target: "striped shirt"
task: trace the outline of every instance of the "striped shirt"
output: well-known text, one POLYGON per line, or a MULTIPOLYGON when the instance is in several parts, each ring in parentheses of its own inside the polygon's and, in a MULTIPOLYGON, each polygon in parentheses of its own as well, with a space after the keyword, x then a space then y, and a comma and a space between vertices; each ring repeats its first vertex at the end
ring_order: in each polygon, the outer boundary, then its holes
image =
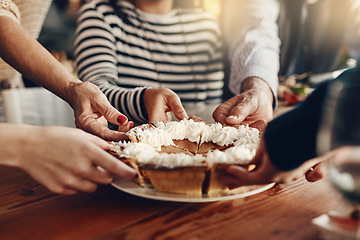
POLYGON ((74 53, 79 77, 84 81, 90 81, 99 87, 108 98, 112 105, 128 116, 131 120, 139 122, 147 122, 147 115, 143 102, 143 94, 148 87, 158 88, 162 87, 169 88, 176 92, 184 103, 189 102, 207 102, 220 101, 222 95, 223 83, 222 43, 220 29, 214 17, 197 9, 183 10, 176 9, 165 15, 159 15, 146 13, 134 7, 131 3, 121 0, 114 1, 108 0, 94 0, 83 5, 78 18, 74 53))

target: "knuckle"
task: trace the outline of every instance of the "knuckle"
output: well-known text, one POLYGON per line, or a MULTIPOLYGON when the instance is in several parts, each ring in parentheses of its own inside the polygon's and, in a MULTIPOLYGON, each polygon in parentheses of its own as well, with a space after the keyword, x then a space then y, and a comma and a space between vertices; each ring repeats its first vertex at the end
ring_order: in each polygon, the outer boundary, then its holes
MULTIPOLYGON (((83 165, 79 165, 78 167, 74 169, 74 174, 77 176, 82 176, 82 177, 87 175, 88 174, 90 169, 89 168, 89 167, 83 165)), ((71 179, 73 178, 69 178, 69 182, 71 179)))
POLYGON ((111 114, 115 113, 116 110, 111 106, 109 105, 107 105, 104 110, 104 115, 106 116, 110 116, 111 114))
POLYGON ((97 187, 97 185, 93 183, 89 183, 87 187, 85 187, 87 188, 83 190, 86 192, 92 192, 96 191, 97 187))
POLYGON ((68 187, 72 187, 71 188, 75 186, 76 185, 76 181, 74 177, 67 177, 64 181, 64 185, 68 187))
POLYGON ((57 186, 53 186, 49 187, 49 190, 55 193, 60 194, 65 194, 66 192, 66 188, 64 186, 56 185, 57 186))
POLYGON ((112 176, 108 176, 104 178, 102 182, 104 184, 109 184, 113 181, 113 177, 112 176))

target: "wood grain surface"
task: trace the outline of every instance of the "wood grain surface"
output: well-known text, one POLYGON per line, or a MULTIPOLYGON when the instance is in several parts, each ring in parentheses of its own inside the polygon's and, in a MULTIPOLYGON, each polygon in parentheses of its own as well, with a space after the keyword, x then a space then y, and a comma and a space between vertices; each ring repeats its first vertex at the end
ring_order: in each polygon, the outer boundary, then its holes
POLYGON ((301 179, 289 185, 277 185, 271 189, 259 194, 239 199, 209 203, 183 203, 160 201, 141 198, 124 193, 111 186, 100 186, 96 192, 89 194, 83 193, 71 196, 65 196, 53 194, 30 178, 26 173, 18 169, 0 166, 0 239, 106 239, 219 239, 223 240, 230 239, 320 239, 319 232, 311 222, 312 219, 334 208, 339 200, 339 194, 324 180, 314 183, 309 183, 305 180, 301 179))

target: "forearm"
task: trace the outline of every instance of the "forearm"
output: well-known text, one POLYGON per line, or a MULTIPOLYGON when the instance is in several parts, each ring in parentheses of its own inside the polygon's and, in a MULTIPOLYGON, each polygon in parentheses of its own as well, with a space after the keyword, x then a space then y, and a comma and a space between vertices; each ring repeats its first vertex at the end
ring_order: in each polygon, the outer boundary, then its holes
POLYGON ((13 67, 33 82, 43 86, 65 100, 69 99, 66 95, 68 88, 73 84, 81 82, 73 76, 40 44, 20 25, 17 22, 10 18, 5 16, 0 16, 0 56, 13 67))
POLYGON ((13 124, 1 123, 0 126, 0 145, 2 146, 0 149, 0 164, 3 165, 11 166, 15 167, 19 167, 23 153, 24 149, 26 149, 29 143, 28 138, 29 135, 28 132, 30 130, 30 126, 26 125, 17 125, 13 124))

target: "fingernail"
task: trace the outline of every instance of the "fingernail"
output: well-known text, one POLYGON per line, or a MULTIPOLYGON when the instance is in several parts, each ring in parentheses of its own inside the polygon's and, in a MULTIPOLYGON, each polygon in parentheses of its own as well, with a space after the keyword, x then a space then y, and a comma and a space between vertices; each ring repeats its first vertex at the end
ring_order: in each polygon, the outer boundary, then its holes
POLYGON ((129 126, 130 130, 134 125, 134 122, 131 122, 129 126))
POLYGON ((239 118, 238 116, 232 115, 230 116, 228 116, 228 118, 235 119, 235 120, 239 118))
POLYGON ((108 141, 106 142, 112 145, 114 145, 116 144, 112 141, 108 141))
POLYGON ((117 118, 117 122, 121 124, 123 124, 127 121, 127 117, 126 117, 123 115, 119 115, 117 118))

